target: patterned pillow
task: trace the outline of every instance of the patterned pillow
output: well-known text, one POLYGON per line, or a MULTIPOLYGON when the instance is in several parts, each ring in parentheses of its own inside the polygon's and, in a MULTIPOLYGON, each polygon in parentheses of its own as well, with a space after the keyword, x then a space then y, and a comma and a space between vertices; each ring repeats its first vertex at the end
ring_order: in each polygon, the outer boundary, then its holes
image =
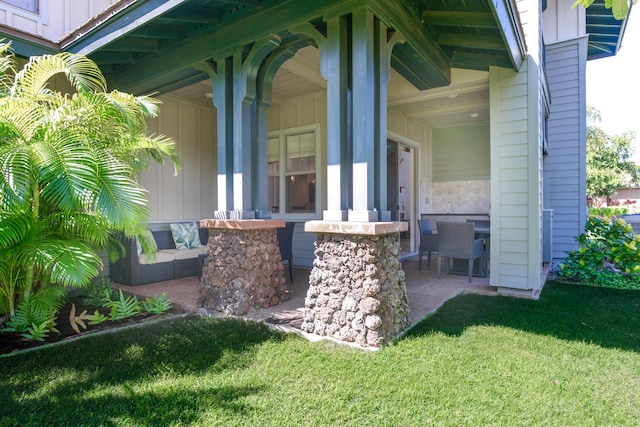
POLYGON ((199 227, 197 223, 176 223, 170 225, 171 230, 175 245, 177 249, 188 249, 200 247, 201 243, 199 237, 199 227))

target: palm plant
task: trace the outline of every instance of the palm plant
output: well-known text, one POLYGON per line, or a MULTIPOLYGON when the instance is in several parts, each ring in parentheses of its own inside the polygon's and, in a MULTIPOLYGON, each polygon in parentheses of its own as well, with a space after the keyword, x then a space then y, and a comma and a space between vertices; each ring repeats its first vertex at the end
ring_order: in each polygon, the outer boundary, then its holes
MULTIPOLYGON (((163 136, 148 136, 145 119, 158 114, 158 101, 147 96, 138 97, 116 91, 106 92, 106 81, 95 63, 83 56, 67 53, 34 57, 18 72, 13 71, 15 62, 8 44, 0 44, 0 314, 6 313, 13 317, 20 302, 32 302, 27 305, 48 310, 52 304, 34 304, 40 291, 56 286, 85 286, 96 276, 103 264, 97 250, 108 248, 111 257, 115 256, 116 233, 122 232, 129 237, 139 236, 146 250, 151 248, 144 236, 149 213, 145 190, 136 182, 136 174, 152 160, 162 162, 169 157, 177 171, 179 166, 174 142, 163 136), (62 93, 48 88, 53 79, 63 75, 72 87, 71 93, 62 93)), ((44 295, 57 294, 48 290, 44 295)))

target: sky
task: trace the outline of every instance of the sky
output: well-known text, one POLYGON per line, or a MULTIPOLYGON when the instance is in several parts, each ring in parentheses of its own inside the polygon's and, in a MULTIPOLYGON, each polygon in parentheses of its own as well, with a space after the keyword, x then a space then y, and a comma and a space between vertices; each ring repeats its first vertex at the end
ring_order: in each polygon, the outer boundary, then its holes
POLYGON ((640 2, 632 8, 629 18, 621 47, 616 56, 587 61, 586 79, 587 91, 586 97, 587 103, 600 110, 602 118, 600 126, 604 131, 610 134, 619 134, 625 131, 635 131, 637 135, 635 145, 635 156, 636 162, 640 163, 640 76, 638 72, 640 68, 640 2))

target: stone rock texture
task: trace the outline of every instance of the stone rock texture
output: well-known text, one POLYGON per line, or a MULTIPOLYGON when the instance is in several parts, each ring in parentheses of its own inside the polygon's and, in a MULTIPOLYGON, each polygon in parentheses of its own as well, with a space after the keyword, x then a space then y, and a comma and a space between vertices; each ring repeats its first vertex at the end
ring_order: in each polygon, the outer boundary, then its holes
POLYGON ((302 330, 306 332, 329 337, 346 342, 354 342, 363 347, 371 346, 377 347, 391 340, 410 325, 405 278, 399 259, 399 245, 396 233, 377 236, 367 236, 335 234, 318 234, 315 244, 315 259, 309 280, 310 284, 305 301, 305 306, 302 330))
POLYGON ((241 316, 246 314, 252 309, 266 308, 277 304, 288 299, 288 292, 275 229, 242 230, 228 229, 209 229, 208 255, 204 263, 202 278, 203 285, 200 290, 198 306, 206 309, 219 311, 227 315, 241 316))

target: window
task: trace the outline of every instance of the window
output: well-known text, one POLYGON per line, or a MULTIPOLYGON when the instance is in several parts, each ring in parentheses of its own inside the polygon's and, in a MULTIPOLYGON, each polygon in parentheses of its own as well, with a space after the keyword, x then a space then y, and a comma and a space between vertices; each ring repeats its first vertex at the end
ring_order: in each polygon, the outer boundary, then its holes
POLYGON ((318 131, 316 126, 308 126, 303 128, 289 129, 270 134, 268 141, 268 199, 272 213, 279 214, 316 214, 317 210, 316 200, 317 194, 316 187, 317 175, 316 170, 318 155, 318 131))
POLYGON ((34 13, 38 13, 39 0, 4 0, 4 3, 6 3, 17 7, 31 12, 34 13))

